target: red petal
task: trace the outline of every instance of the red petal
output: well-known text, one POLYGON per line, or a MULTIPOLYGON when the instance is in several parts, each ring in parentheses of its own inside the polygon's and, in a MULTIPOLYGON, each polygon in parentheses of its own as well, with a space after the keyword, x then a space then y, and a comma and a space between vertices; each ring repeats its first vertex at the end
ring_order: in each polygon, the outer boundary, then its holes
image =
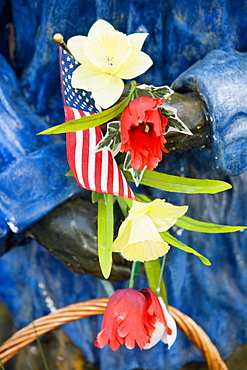
POLYGON ((162 158, 162 151, 167 151, 164 145, 166 141, 163 134, 168 121, 168 120, 163 117, 157 106, 162 104, 165 99, 155 99, 148 97, 140 97, 130 102, 123 112, 121 118, 121 131, 122 139, 121 152, 130 152, 131 158, 131 166, 137 170, 143 170, 146 165, 149 170, 153 170, 158 164, 162 158), (145 133, 145 125, 142 123, 148 123, 149 131, 145 133))
POLYGON ((143 294, 133 289, 123 289, 115 292, 109 300, 103 319, 101 332, 99 333, 95 342, 94 345, 102 349, 108 342, 112 350, 118 349, 121 344, 125 344, 128 349, 133 349, 137 343, 141 350, 144 348, 145 344, 149 342, 150 337, 149 332, 152 327, 148 321, 147 308, 147 303, 143 294))
POLYGON ((166 333, 170 335, 172 333, 170 328, 167 325, 163 310, 161 306, 158 298, 154 292, 147 288, 144 288, 139 291, 145 296, 148 304, 148 310, 147 312, 149 316, 150 321, 155 324, 157 320, 162 324, 164 325, 166 332, 166 333))

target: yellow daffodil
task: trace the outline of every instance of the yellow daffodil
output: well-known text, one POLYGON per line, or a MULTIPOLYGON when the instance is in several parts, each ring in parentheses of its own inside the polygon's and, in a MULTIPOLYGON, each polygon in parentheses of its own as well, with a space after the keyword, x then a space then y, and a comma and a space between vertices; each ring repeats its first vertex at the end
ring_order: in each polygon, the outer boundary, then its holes
POLYGON ((144 262, 145 261, 154 260, 162 256, 168 252, 169 246, 160 236, 159 232, 166 231, 176 223, 177 219, 185 214, 188 210, 188 206, 175 206, 160 199, 156 199, 150 203, 144 203, 133 201, 133 205, 129 212, 128 216, 120 227, 118 235, 113 244, 113 252, 120 252, 127 260, 144 262))
POLYGON ((116 31, 112 25, 101 19, 96 21, 90 29, 87 37, 83 36, 74 36, 68 40, 68 47, 77 61, 81 64, 74 72, 72 76, 72 87, 91 91, 94 99, 102 108, 106 109, 115 103, 120 97, 123 91, 124 87, 123 79, 132 79, 144 73, 152 64, 151 58, 145 53, 141 51, 142 46, 148 34, 146 33, 137 33, 129 35, 116 31))

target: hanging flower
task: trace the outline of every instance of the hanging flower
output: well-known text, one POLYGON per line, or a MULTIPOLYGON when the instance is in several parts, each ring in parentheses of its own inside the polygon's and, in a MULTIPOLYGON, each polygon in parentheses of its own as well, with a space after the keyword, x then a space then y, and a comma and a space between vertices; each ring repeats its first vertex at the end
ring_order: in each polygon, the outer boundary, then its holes
POLYGON ((177 328, 175 320, 173 318, 168 311, 166 305, 161 297, 158 297, 161 306, 165 317, 166 319, 167 326, 171 329, 171 334, 169 334, 162 324, 161 324, 158 320, 155 325, 155 330, 152 335, 150 342, 145 345, 144 349, 149 349, 151 348, 161 340, 164 343, 168 345, 168 350, 172 346, 176 339, 177 335, 177 328))
POLYGON ((120 97, 123 91, 124 87, 123 79, 132 79, 146 72, 152 66, 152 60, 147 54, 141 51, 142 46, 148 34, 146 33, 136 33, 128 36, 123 33, 116 31, 110 23, 100 19, 96 21, 90 29, 87 37, 83 36, 74 36, 68 40, 68 47, 77 61, 81 64, 73 73, 72 78, 72 87, 91 91, 94 99, 103 109, 107 108, 114 104, 120 97))
POLYGON ((102 328, 94 344, 97 348, 102 348, 109 344, 111 349, 114 351, 124 344, 129 349, 133 349, 137 343, 141 350, 150 348, 160 340, 167 340, 167 336, 173 336, 172 331, 167 325, 166 318, 158 297, 150 289, 144 288, 138 291, 131 288, 127 289, 117 290, 110 298, 105 311, 102 323, 102 328))
POLYGON ((119 229, 118 235, 113 244, 113 252, 120 252, 126 260, 135 261, 140 261, 142 262, 156 259, 167 253, 170 247, 161 237, 159 233, 167 230, 176 223, 177 219, 185 214, 188 210, 188 206, 175 206, 160 199, 156 199, 149 203, 144 203, 133 201, 133 205, 129 212, 128 217, 123 222, 119 229))
POLYGON ((132 158, 131 163, 132 168, 136 170, 142 170, 146 167, 150 170, 154 169, 162 159, 162 151, 167 152, 169 151, 164 147, 166 140, 164 137, 164 133, 168 120, 163 116, 158 108, 164 101, 164 99, 156 99, 149 97, 140 97, 130 102, 121 115, 121 128, 122 144, 120 150, 122 152, 130 152, 131 158, 132 158))

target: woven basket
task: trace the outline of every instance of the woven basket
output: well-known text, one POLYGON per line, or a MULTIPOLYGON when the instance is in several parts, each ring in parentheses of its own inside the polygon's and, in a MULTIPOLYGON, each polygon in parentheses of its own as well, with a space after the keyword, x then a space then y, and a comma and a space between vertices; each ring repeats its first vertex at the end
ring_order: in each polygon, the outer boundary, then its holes
MULTIPOLYGON (((108 301, 108 297, 101 299, 95 299, 84 302, 73 304, 65 307, 36 320, 17 332, 0 346, 0 358, 3 364, 4 364, 27 345, 46 333, 62 325, 75 320, 96 315, 103 314, 105 310, 108 301)), ((227 368, 220 356, 218 351, 202 328, 195 323, 192 319, 175 308, 169 305, 169 311, 175 320, 179 329, 190 339, 201 352, 208 366, 208 370, 227 370, 227 368)))

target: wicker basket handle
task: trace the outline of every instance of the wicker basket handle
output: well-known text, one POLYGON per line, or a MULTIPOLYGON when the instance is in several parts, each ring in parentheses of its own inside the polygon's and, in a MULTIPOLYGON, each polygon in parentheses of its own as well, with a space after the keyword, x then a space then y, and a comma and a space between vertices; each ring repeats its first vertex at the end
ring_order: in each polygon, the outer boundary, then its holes
MULTIPOLYGON (((27 345, 46 333, 62 325, 70 322, 76 320, 91 316, 102 314, 104 313, 108 300, 108 298, 104 298, 100 299, 95 299, 70 305, 37 319, 22 329, 18 331, 0 346, 0 357, 3 364, 4 364, 27 345)), ((208 370, 227 370, 227 367, 221 358, 217 349, 211 341, 203 329, 198 325, 189 317, 177 309, 169 305, 169 311, 175 320, 179 329, 190 339, 201 352, 208 366, 208 370)))

